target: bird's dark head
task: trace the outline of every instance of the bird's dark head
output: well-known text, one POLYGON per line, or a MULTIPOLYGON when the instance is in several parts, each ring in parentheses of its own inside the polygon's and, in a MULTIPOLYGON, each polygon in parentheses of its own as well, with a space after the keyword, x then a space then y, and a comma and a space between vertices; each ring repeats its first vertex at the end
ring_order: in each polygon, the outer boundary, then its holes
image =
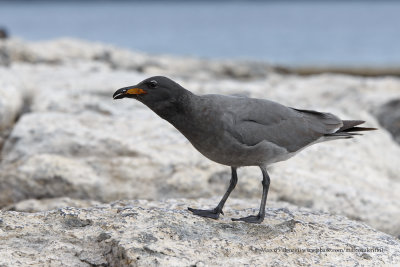
POLYGON ((168 113, 179 112, 179 105, 184 97, 188 92, 188 91, 178 84, 170 79, 166 77, 160 76, 155 76, 146 79, 136 85, 126 87, 119 89, 114 93, 113 97, 114 99, 131 98, 135 99, 141 102, 150 108, 162 117, 168 113))

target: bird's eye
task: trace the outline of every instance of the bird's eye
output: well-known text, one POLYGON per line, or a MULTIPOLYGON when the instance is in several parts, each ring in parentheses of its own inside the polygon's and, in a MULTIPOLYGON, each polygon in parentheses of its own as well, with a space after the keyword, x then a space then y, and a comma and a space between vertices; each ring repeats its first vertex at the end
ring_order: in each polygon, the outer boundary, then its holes
POLYGON ((149 87, 153 88, 157 87, 158 84, 157 81, 153 80, 150 80, 152 81, 148 82, 149 87))

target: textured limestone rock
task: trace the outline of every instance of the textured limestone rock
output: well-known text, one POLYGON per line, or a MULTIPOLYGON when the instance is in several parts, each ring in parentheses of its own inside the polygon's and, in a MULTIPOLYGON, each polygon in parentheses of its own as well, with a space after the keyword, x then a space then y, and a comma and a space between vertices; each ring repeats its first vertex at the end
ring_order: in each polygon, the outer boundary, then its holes
POLYGON ((37 213, 0 212, 0 266, 25 266, 29 265, 42 266, 177 266, 213 266, 217 265, 232 266, 242 265, 263 266, 325 265, 340 266, 355 266, 396 265, 400 264, 400 244, 398 240, 384 233, 377 231, 362 223, 355 222, 339 216, 297 208, 284 203, 273 203, 267 210, 266 222, 260 225, 231 222, 230 217, 244 216, 255 211, 246 207, 257 204, 253 201, 233 200, 229 201, 223 219, 216 221, 193 216, 186 209, 186 205, 199 206, 210 205, 210 201, 191 201, 181 199, 165 202, 153 202, 141 201, 119 202, 85 209, 69 208, 37 213))
MULTIPOLYGON (((13 84, 10 84, 0 79, 0 149, 3 144, 5 139, 9 134, 10 130, 16 119, 22 110, 23 98, 22 94, 17 90, 13 84)), ((0 160, 1 162, 1 155, 0 160)))
POLYGON ((10 127, 14 122, 16 118, 22 109, 23 97, 19 91, 11 84, 3 83, 0 80, 0 131, 10 127))
MULTIPOLYGON (((163 198, 177 196, 188 196, 192 197, 209 196, 216 188, 209 190, 207 179, 209 174, 221 170, 222 166, 212 165, 189 145, 184 137, 177 134, 173 128, 161 120, 149 120, 148 115, 155 116, 151 113, 136 111, 138 118, 135 124, 127 124, 125 117, 108 117, 90 113, 79 115, 72 115, 57 113, 34 113, 24 115, 14 129, 3 149, 2 175, 0 175, 0 201, 2 205, 28 198, 43 198, 67 196, 75 198, 92 199, 103 201, 109 201, 122 198, 163 198), (201 183, 200 187, 195 185, 201 183)), ((226 181, 217 181, 218 184, 226 181)))
POLYGON ((37 199, 32 199, 24 200, 6 207, 2 210, 7 211, 30 212, 34 212, 45 211, 63 208, 71 207, 80 208, 85 208, 101 204, 97 201, 89 200, 73 199, 66 197, 61 198, 37 199))
POLYGON ((0 43, 0 52, 3 51, 8 63, 13 62, 43 63, 54 65, 59 65, 79 61, 94 61, 103 63, 115 69, 124 69, 149 74, 157 74, 186 76, 191 78, 196 77, 200 79, 207 79, 211 77, 219 77, 243 79, 251 79, 265 77, 275 69, 267 63, 246 62, 242 62, 231 60, 205 60, 193 58, 181 57, 174 57, 166 55, 149 55, 142 53, 114 47, 114 46, 66 38, 58 40, 30 43, 15 39, 11 39, 0 43))
MULTIPOLYGON (((131 198, 161 199, 173 197, 220 197, 226 189, 230 177, 229 168, 210 162, 201 155, 171 126, 140 104, 132 100, 113 101, 110 96, 117 88, 134 84, 152 74, 168 75, 196 93, 236 94, 269 99, 294 107, 332 112, 346 119, 365 119, 373 128, 379 125, 370 112, 400 94, 400 80, 396 78, 360 78, 342 75, 319 75, 303 77, 270 73, 266 76, 256 72, 264 69, 253 64, 239 64, 191 59, 178 59, 166 56, 155 57, 102 45, 70 40, 61 40, 35 44, 9 39, 12 63, 10 68, 0 68, 0 83, 10 86, 3 92, 21 103, 23 97, 26 101, 26 112, 17 123, 2 150, 0 158, 0 207, 26 199, 67 197, 103 201, 131 198), (225 68, 233 68, 236 74, 227 76, 225 68), (255 78, 251 80, 228 79, 228 77, 255 78)), ((386 130, 382 129, 353 140, 339 141, 312 146, 287 162, 274 166, 270 170, 272 181, 269 200, 285 200, 295 204, 340 214, 367 222, 374 227, 397 236, 400 232, 398 224, 400 205, 397 199, 400 180, 400 151, 386 130)), ((232 196, 260 199, 260 174, 258 168, 244 168, 239 170, 239 183, 232 196)), ((3 114, 13 114, 22 108, 10 108, 11 100, 7 100, 3 114)))
POLYGON ((395 141, 400 144, 400 99, 395 99, 386 103, 377 109, 375 112, 378 119, 379 123, 391 133, 395 141))

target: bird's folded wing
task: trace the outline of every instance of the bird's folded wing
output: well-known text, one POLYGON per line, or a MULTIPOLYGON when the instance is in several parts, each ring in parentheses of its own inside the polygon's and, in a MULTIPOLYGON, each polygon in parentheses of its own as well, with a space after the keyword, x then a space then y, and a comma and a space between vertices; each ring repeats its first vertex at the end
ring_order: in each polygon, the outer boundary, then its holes
POLYGON ((299 110, 287 107, 278 103, 266 100, 254 99, 248 99, 249 103, 244 103, 236 105, 231 111, 231 116, 233 116, 234 125, 229 130, 234 137, 240 142, 251 147, 265 140, 284 148, 289 152, 294 152, 316 141, 325 134, 332 133, 343 125, 341 120, 332 114, 306 110, 299 110))

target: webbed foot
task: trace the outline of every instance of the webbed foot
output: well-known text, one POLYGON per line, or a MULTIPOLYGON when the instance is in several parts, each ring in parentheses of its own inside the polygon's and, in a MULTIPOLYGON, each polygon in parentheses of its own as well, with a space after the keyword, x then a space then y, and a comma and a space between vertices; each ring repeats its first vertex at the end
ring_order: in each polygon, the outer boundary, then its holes
POLYGON ((192 212, 194 215, 198 215, 199 216, 208 218, 217 219, 219 218, 219 214, 223 214, 222 210, 219 210, 216 208, 209 210, 194 209, 189 207, 188 206, 188 210, 192 212))
POLYGON ((251 215, 251 216, 240 218, 232 218, 232 221, 243 221, 248 223, 252 223, 261 224, 259 223, 263 222, 264 219, 265 218, 259 215, 251 215))

